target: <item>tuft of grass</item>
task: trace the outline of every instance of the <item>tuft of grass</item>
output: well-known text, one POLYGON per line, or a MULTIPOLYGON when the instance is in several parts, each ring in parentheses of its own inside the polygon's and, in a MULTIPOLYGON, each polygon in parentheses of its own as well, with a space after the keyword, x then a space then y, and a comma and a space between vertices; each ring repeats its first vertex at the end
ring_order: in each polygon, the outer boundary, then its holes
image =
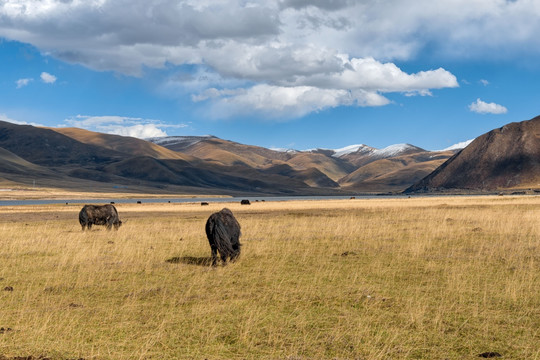
POLYGON ((399 199, 257 202, 248 207, 230 203, 200 207, 199 203, 171 204, 117 204, 121 219, 128 221, 117 231, 106 231, 102 226, 83 233, 77 221, 78 205, 0 207, 0 329, 0 357, 43 356, 53 359, 473 359, 490 351, 508 359, 540 359, 540 197, 525 197, 452 197, 399 199), (225 206, 232 209, 242 226, 242 254, 238 262, 216 267, 209 266, 210 250, 203 231, 207 216, 225 206))

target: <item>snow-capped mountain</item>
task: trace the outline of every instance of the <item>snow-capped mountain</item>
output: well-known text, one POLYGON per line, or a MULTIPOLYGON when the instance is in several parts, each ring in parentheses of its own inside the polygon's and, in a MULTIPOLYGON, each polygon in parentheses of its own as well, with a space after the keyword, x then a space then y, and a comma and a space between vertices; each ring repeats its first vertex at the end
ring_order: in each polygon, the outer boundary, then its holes
MULTIPOLYGON (((379 149, 363 144, 355 144, 336 149, 328 149, 322 148, 299 150, 288 148, 279 148, 273 147, 268 149, 273 151, 293 154, 301 152, 330 152, 332 157, 340 158, 352 154, 366 156, 372 156, 376 158, 384 158, 397 156, 411 152, 428 151, 413 145, 405 143, 391 145, 379 149)), ((148 138, 146 140, 161 146, 178 149, 192 146, 204 140, 215 139, 219 139, 211 135, 203 135, 201 136, 171 136, 148 138)), ((461 150, 471 143, 474 139, 461 142, 448 147, 442 150, 433 150, 433 152, 450 151, 461 150)))
MULTIPOLYGON (((365 156, 371 156, 377 158, 381 158, 394 157, 408 153, 429 151, 416 146, 405 143, 400 144, 394 144, 381 149, 374 148, 364 144, 359 144, 351 145, 336 149, 309 149, 303 151, 310 152, 325 151, 332 152, 332 156, 338 158, 353 154, 365 156)), ((462 142, 453 145, 442 150, 435 150, 431 152, 451 151, 460 150, 464 148, 471 143, 474 139, 462 142)))
POLYGON ((337 149, 333 149, 334 153, 332 156, 337 157, 342 157, 342 156, 354 153, 359 154, 368 154, 378 150, 374 148, 363 144, 359 144, 357 145, 352 145, 337 149))
POLYGON ((425 151, 424 149, 408 144, 394 144, 396 145, 391 145, 382 149, 375 150, 370 156, 381 158, 392 157, 408 153, 425 151))

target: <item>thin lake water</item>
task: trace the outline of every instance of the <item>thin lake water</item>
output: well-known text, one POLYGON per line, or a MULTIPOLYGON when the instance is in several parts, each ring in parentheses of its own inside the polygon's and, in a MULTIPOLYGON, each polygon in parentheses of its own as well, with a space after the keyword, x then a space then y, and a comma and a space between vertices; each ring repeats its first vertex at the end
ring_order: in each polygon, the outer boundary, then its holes
POLYGON ((231 197, 222 198, 210 197, 171 198, 117 198, 87 199, 40 199, 18 200, 0 200, 0 206, 42 205, 59 204, 97 204, 114 203, 116 204, 131 203, 194 203, 203 202, 214 203, 237 202, 246 199, 252 202, 308 200, 328 200, 351 199, 351 198, 360 199, 389 198, 403 198, 407 195, 362 195, 360 196, 259 196, 231 197))

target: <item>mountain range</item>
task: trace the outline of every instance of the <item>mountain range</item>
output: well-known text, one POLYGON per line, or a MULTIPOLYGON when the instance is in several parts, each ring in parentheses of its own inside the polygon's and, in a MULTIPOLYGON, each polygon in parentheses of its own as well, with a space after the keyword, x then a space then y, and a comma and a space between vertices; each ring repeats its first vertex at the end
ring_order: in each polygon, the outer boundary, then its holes
POLYGON ((473 190, 494 190, 506 188, 539 188, 540 121, 539 117, 529 121, 511 124, 478 137, 473 142, 439 151, 428 151, 409 144, 400 144, 378 149, 365 145, 352 145, 341 149, 279 150, 237 143, 212 136, 174 136, 142 140, 136 138, 106 134, 75 128, 48 128, 0 122, 0 186, 4 188, 33 185, 91 192, 129 192, 175 194, 272 195, 349 195, 361 193, 418 192, 473 190))

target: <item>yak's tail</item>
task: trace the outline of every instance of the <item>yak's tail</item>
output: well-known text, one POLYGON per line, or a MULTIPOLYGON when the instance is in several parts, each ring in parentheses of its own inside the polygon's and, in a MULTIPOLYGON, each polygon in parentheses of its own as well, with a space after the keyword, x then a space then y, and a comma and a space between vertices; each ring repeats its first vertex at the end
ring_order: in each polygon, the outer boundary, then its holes
POLYGON ((231 256, 234 252, 231 241, 231 236, 229 232, 222 222, 218 221, 212 224, 213 229, 212 234, 214 243, 218 250, 221 255, 231 256))

